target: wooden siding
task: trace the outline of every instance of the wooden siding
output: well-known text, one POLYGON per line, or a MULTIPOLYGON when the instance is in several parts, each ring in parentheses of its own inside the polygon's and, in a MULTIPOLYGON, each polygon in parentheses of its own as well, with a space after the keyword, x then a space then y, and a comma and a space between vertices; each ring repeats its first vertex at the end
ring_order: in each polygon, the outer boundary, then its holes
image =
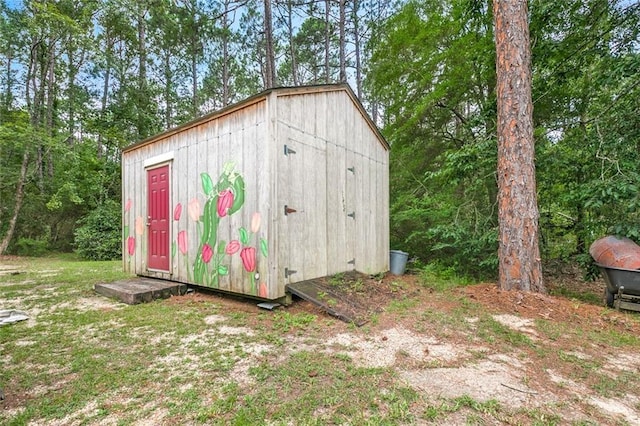
MULTIPOLYGON (((123 154, 123 200, 131 199, 131 208, 124 216, 124 224, 135 224, 128 229, 135 230, 136 217, 146 218, 145 162, 155 157, 161 158, 168 152, 173 152, 171 163, 171 210, 172 214, 171 241, 174 245, 170 274, 147 270, 145 235, 135 235, 138 245, 133 255, 128 255, 127 234, 124 239, 124 259, 125 269, 138 274, 184 282, 193 282, 193 267, 200 245, 199 236, 202 232, 203 223, 192 215, 201 215, 207 199, 202 186, 202 173, 207 173, 215 184, 225 169, 230 167, 244 179, 244 204, 238 212, 220 219, 217 229, 217 242, 240 241, 240 229, 246 231, 248 241, 243 247, 252 247, 257 254, 256 277, 244 269, 239 252, 224 259, 229 274, 219 275, 216 287, 224 291, 256 296, 261 283, 267 284, 270 258, 261 255, 260 245, 263 239, 269 245, 270 187, 267 164, 270 155, 267 143, 266 101, 262 100, 234 113, 194 126, 154 143, 144 145, 123 154), (178 244, 178 234, 182 231, 186 232, 187 248, 185 255, 178 244), (181 204, 182 210, 179 220, 173 220, 173 213, 177 204, 181 204), (260 215, 259 228, 254 233, 251 227, 257 225, 255 214, 260 215)), ((267 286, 266 298, 276 298, 284 295, 283 291, 267 286)))
POLYGON ((280 274, 280 278, 288 282, 295 282, 355 269, 368 274, 388 270, 389 224, 388 207, 388 152, 350 97, 343 91, 283 95, 279 97, 277 110, 279 139, 297 152, 286 157, 283 152, 278 158, 278 201, 283 206, 287 204, 299 211, 282 218, 282 232, 277 233, 281 267, 297 271, 289 277, 280 274))
POLYGON ((207 198, 202 185, 201 173, 208 173, 215 184, 230 162, 245 182, 243 207, 235 213, 219 219, 217 243, 239 240, 242 228, 249 239, 243 246, 254 248, 257 254, 257 266, 253 284, 238 253, 223 258, 229 274, 219 276, 218 288, 224 291, 273 299, 284 297, 286 283, 325 276, 354 269, 367 273, 388 271, 389 241, 388 146, 349 89, 339 86, 319 86, 311 88, 274 89, 240 104, 210 115, 132 146, 123 152, 123 202, 131 207, 124 212, 123 260, 125 271, 194 284, 194 262, 199 253, 203 223, 192 216, 192 204, 198 206, 201 214, 207 198), (171 176, 171 240, 174 245, 170 273, 148 271, 146 263, 146 228, 136 230, 135 221, 146 217, 146 168, 169 163, 171 176), (135 237, 136 247, 129 256, 128 237, 135 237), (183 209, 180 218, 173 221, 174 210, 179 203, 183 209), (267 256, 262 255, 260 240, 266 241, 267 256), (261 218, 259 229, 254 231, 256 213, 261 218), (285 204, 297 212, 284 215, 285 204), (296 153, 285 156, 285 144, 296 153), (180 237, 186 235, 186 254, 180 237), (295 273, 285 277, 285 268, 295 273), (265 284, 264 293, 259 294, 261 284, 265 284))

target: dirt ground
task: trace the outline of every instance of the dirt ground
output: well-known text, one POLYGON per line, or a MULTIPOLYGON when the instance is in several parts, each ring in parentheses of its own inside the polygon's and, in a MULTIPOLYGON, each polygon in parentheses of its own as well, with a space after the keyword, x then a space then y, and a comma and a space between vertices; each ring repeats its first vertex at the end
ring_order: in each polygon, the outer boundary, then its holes
MULTIPOLYGON (((368 307, 371 320, 360 330, 338 320, 328 331, 324 347, 316 350, 344 351, 357 362, 366 367, 394 367, 407 383, 433 400, 468 396, 480 402, 493 400, 510 409, 527 413, 520 420, 512 418, 494 424, 530 424, 532 410, 540 410, 540 424, 640 424, 640 400, 635 393, 597 392, 603 374, 615 382, 628 375, 636 375, 640 369, 640 353, 624 352, 604 342, 584 337, 590 333, 623 332, 639 336, 640 324, 636 313, 621 312, 571 298, 517 291, 501 291, 494 282, 455 288, 452 294, 445 295, 425 287, 415 275, 394 276, 388 274, 383 277, 356 275, 342 277, 342 285, 348 295, 360 305, 368 307), (464 309, 465 299, 480 305, 480 312, 488 313, 494 320, 533 341, 533 346, 493 347, 474 334, 474 324, 480 320, 474 315, 458 318, 469 325, 467 332, 451 331, 444 325, 433 322, 416 320, 423 312, 454 314, 464 309), (418 304, 399 312, 392 309, 394 302, 413 299, 418 304), (559 327, 556 335, 549 331, 541 332, 535 323, 538 319, 559 327), (544 419, 551 406, 556 419, 544 419), (584 374, 592 368, 600 374, 584 374)), ((585 282, 577 271, 547 278, 546 286, 550 291, 561 287, 572 294, 587 292, 600 295, 605 287, 603 281, 585 282)), ((182 303, 213 298, 233 310, 251 313, 256 309, 253 304, 212 294, 194 293, 185 297, 172 299, 172 303, 182 303)), ((296 298, 293 304, 285 309, 292 314, 305 312, 327 317, 327 313, 312 303, 296 298)), ((288 336, 291 348, 303 345, 296 336, 288 336)), ((459 424, 467 421, 453 417, 446 418, 446 424, 459 424)), ((488 416, 485 421, 496 421, 488 416)))
MULTIPOLYGON (((335 319, 314 304, 297 298, 291 306, 277 308, 272 314, 257 307, 254 301, 200 291, 172 298, 162 303, 216 306, 218 313, 207 316, 204 321, 216 333, 213 341, 223 345, 225 336, 252 335, 277 324, 279 311, 295 317, 313 313, 318 319, 315 326, 296 328, 284 333, 282 345, 248 342, 242 347, 246 356, 229 371, 229 378, 250 390, 256 381, 249 370, 267 357, 274 363, 283 362, 296 351, 344 354, 361 367, 391 368, 404 383, 420 394, 420 402, 439 407, 461 398, 488 404, 485 411, 476 411, 476 424, 521 424, 640 425, 640 355, 634 342, 622 344, 640 333, 640 313, 615 311, 597 303, 589 303, 573 298, 498 289, 495 283, 485 283, 438 291, 432 289, 416 275, 392 276, 345 275, 325 280, 325 284, 339 289, 359 306, 368 320, 361 328, 335 319), (241 313, 245 319, 243 327, 233 326, 226 313, 241 313), (492 400, 504 408, 497 415, 490 410, 492 400), (618 341, 607 342, 610 335, 618 341)), ((585 282, 577 270, 555 275, 547 274, 547 289, 565 294, 602 294, 604 287, 603 281, 585 282)), ((86 295, 69 303, 80 304, 83 310, 107 311, 122 308, 119 303, 98 295, 86 295)), ((469 412, 440 410, 444 413, 436 421, 419 424, 469 424, 469 412)), ((17 412, 24 402, 19 398, 6 398, 3 408, 17 412)), ((85 424, 81 410, 57 424, 85 424)), ((164 424, 166 412, 159 410, 154 415, 154 424, 164 424)), ((194 365, 200 364, 198 358, 207 356, 204 352, 190 354, 194 365)), ((30 323, 38 322, 36 313, 32 309, 30 323)))

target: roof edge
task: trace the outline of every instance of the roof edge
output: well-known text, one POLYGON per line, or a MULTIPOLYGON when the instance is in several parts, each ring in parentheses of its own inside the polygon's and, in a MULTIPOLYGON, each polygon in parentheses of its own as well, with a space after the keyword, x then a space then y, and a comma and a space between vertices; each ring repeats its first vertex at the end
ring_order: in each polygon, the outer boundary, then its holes
POLYGON ((336 91, 345 90, 347 93, 378 138, 386 150, 390 150, 390 146, 382 134, 365 109, 361 102, 347 83, 337 83, 333 84, 324 84, 300 86, 284 86, 267 89, 238 102, 218 110, 206 114, 185 123, 139 141, 132 144, 122 149, 122 154, 167 138, 173 135, 197 126, 204 123, 229 114, 267 99, 270 94, 275 93, 278 95, 290 95, 317 92, 336 91))

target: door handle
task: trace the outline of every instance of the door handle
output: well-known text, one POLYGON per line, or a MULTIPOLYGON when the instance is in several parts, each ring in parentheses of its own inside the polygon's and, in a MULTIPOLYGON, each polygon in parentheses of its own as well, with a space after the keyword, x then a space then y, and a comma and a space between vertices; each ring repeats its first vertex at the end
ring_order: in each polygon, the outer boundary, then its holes
POLYGON ((151 216, 148 216, 147 219, 146 226, 150 226, 151 224, 151 218, 152 220, 151 216))

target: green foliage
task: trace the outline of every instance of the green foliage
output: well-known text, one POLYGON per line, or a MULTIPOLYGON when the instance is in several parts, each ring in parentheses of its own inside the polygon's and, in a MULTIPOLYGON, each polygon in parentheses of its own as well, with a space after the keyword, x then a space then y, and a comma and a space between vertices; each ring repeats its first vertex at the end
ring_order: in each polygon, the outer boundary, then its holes
MULTIPOLYGON (((495 57, 490 9, 484 3, 467 0, 408 2, 378 27, 370 45, 372 60, 366 84, 372 95, 385 109, 385 134, 391 145, 391 245, 403 248, 426 263, 434 263, 445 269, 451 267, 460 275, 481 278, 493 278, 497 266, 496 151, 495 128, 495 57)), ((623 235, 640 242, 640 174, 636 171, 640 160, 638 116, 640 89, 636 79, 640 63, 637 41, 640 33, 637 4, 597 1, 590 2, 538 0, 532 3, 530 25, 533 61, 533 94, 541 247, 543 258, 580 263, 591 269, 587 251, 591 242, 607 233, 623 235)))
POLYGON ((446 5, 436 1, 409 2, 379 28, 380 35, 372 43, 372 66, 367 83, 374 96, 384 104, 389 119, 383 131, 391 143, 391 245, 401 247, 424 262, 437 262, 445 267, 455 267, 461 274, 478 278, 494 276, 497 263, 497 223, 494 207, 497 190, 495 179, 496 155, 495 137, 494 62, 492 24, 489 12, 474 1, 453 1, 446 5))
POLYGON ((14 250, 15 254, 21 256, 36 257, 40 257, 44 255, 48 252, 49 248, 47 240, 41 240, 26 238, 20 238, 15 244, 14 250))
POLYGON ((93 260, 109 260, 121 258, 121 210, 119 204, 111 200, 107 200, 79 222, 81 226, 75 230, 75 243, 78 254, 84 259, 93 260))

